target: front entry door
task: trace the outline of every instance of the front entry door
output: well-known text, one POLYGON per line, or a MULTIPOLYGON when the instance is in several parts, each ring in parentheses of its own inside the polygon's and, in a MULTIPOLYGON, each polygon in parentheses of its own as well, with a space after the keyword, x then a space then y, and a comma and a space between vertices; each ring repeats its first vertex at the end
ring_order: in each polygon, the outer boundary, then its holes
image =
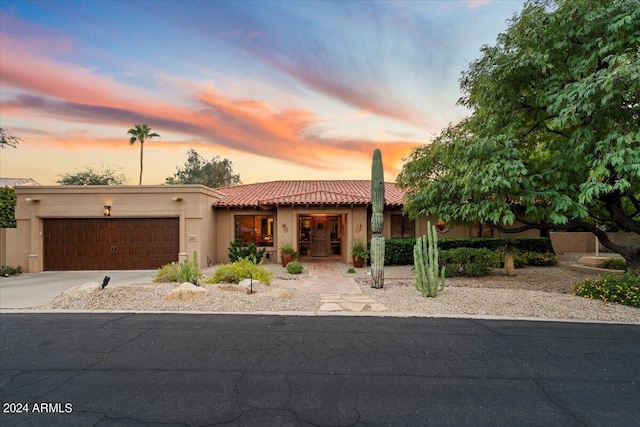
POLYGON ((311 253, 313 257, 324 257, 329 256, 329 245, 330 241, 329 236, 329 223, 327 218, 320 218, 312 217, 311 237, 312 248, 311 253))

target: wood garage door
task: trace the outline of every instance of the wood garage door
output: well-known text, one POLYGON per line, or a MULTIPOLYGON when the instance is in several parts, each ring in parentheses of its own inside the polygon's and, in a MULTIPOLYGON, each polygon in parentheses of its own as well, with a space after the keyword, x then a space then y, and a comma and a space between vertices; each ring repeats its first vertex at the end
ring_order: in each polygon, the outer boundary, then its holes
POLYGON ((177 260, 179 250, 178 235, 179 226, 177 218, 136 218, 132 219, 112 218, 98 218, 94 219, 44 219, 44 270, 115 270, 156 269, 165 264, 177 260))

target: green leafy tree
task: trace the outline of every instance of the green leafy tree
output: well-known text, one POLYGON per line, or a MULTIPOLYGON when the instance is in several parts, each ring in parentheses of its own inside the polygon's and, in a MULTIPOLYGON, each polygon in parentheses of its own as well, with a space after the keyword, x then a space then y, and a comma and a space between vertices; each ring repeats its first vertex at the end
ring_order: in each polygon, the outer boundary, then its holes
POLYGON ((140 144, 140 172, 139 185, 142 185, 143 167, 143 158, 144 142, 148 139, 159 137, 161 136, 154 132, 152 134, 151 129, 148 125, 144 124, 136 124, 133 128, 129 129, 127 133, 131 135, 129 142, 131 146, 138 140, 140 144))
POLYGON ((405 209, 411 216, 433 215, 454 223, 491 222, 501 231, 518 232, 533 228, 593 232, 605 247, 623 255, 630 268, 640 269, 640 248, 619 245, 609 239, 600 226, 608 224, 629 232, 640 233, 640 24, 640 2, 616 0, 560 0, 556 1, 528 1, 519 15, 514 16, 507 31, 498 36, 496 45, 482 47, 480 56, 461 77, 462 97, 458 103, 471 109, 471 116, 456 125, 450 125, 431 144, 414 149, 398 178, 398 185, 407 190, 405 209), (519 225, 507 231, 504 225, 514 225, 518 221, 519 225))
POLYGON ((241 183, 240 176, 233 173, 232 162, 226 158, 221 160, 218 156, 213 157, 209 162, 192 148, 187 153, 188 158, 183 168, 178 168, 173 177, 166 178, 165 184, 200 184, 212 188, 227 186, 236 185, 241 183))
POLYGON ((16 148, 19 143, 20 142, 21 142, 20 138, 10 135, 2 128, 0 128, 0 149, 7 147, 11 147, 16 148))
POLYGON ((17 201, 16 193, 14 189, 10 187, 0 187, 0 228, 16 228, 15 209, 17 201))
POLYGON ((103 166, 101 170, 98 170, 88 166, 83 169, 61 175, 57 183, 64 185, 124 185, 128 180, 122 171, 122 168, 116 169, 103 166))

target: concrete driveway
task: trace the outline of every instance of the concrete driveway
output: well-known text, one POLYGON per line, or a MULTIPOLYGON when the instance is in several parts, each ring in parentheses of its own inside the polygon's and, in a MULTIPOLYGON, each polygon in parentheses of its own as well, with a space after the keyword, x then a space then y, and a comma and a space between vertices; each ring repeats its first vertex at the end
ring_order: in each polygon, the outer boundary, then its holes
POLYGON ((0 309, 9 309, 26 308, 46 303, 50 301, 65 290, 78 285, 88 282, 102 283, 105 276, 110 276, 110 280, 108 286, 112 287, 135 283, 149 283, 157 270, 132 270, 130 271, 75 271, 31 273, 24 273, 20 275, 8 277, 0 277, 0 309))

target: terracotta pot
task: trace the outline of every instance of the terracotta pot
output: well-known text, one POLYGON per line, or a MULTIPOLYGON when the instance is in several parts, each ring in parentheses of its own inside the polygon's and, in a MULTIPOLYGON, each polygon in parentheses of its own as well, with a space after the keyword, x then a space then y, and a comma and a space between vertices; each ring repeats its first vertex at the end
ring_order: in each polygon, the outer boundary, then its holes
POLYGON ((364 264, 364 258, 359 256, 353 256, 353 263, 355 268, 362 268, 364 264))
POLYGON ((285 267, 286 267, 287 264, 293 261, 293 255, 291 254, 283 254, 281 255, 282 259, 282 266, 285 267))

